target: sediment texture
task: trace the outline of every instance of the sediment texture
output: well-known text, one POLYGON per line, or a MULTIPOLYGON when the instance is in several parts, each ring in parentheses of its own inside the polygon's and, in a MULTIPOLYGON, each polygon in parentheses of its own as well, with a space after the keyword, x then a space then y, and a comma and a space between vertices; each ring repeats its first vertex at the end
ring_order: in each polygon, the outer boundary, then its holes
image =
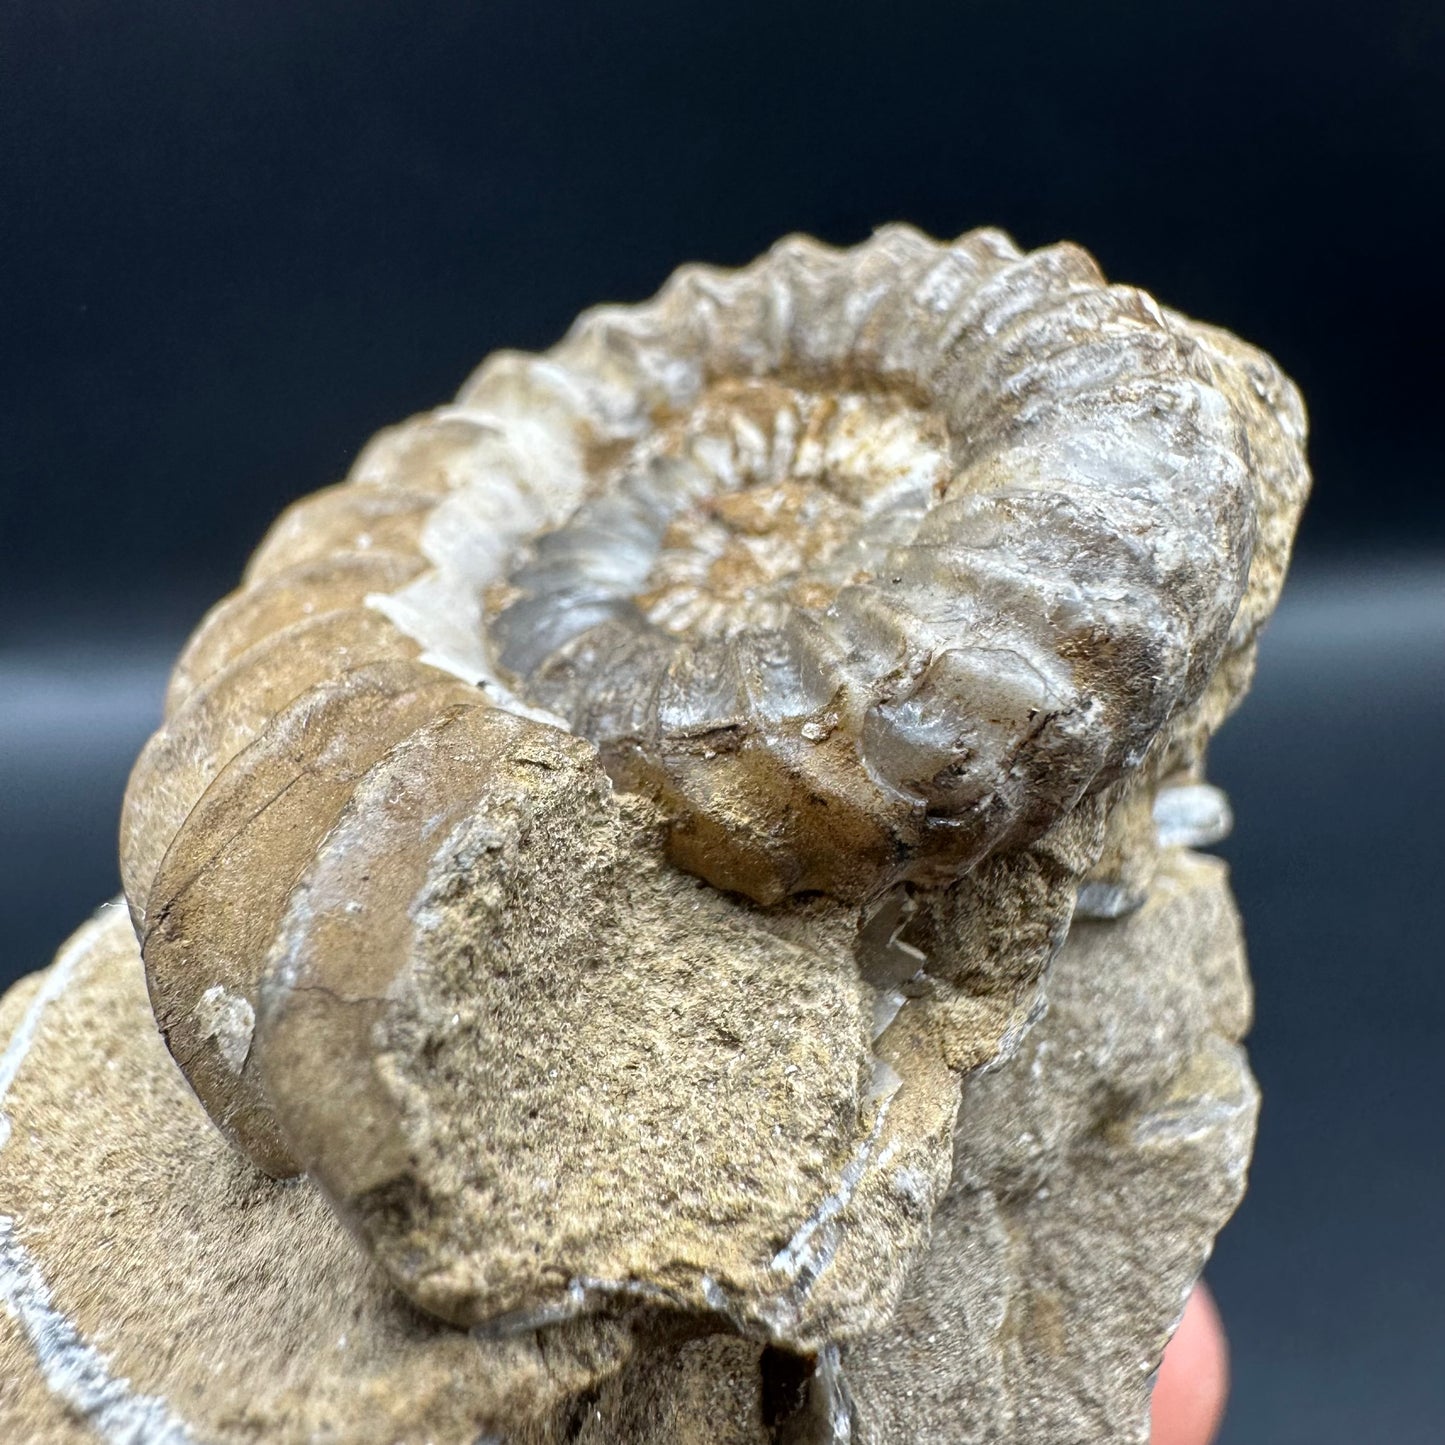
POLYGON ((655 842, 659 824, 649 807, 620 805, 581 742, 496 709, 475 708, 415 736, 365 779, 297 885, 282 927, 257 1037, 265 1081, 289 1140, 384 1265, 420 1305, 455 1322, 501 1327, 564 1317, 618 1298, 663 1302, 814 1348, 885 1318, 948 1175, 948 1143, 959 1084, 930 1040, 912 1037, 909 1018, 876 1027, 877 994, 855 965, 852 916, 821 902, 801 915, 767 915, 668 866, 655 842), (883 1160, 908 1159, 918 1176, 901 1189, 883 1160), (446 782, 463 774, 474 786, 458 798, 446 782))
MULTIPOLYGON (((1203 779, 1208 738, 1244 694, 1308 485, 1299 395, 1263 353, 1104 278, 1087 252, 1066 244, 1027 254, 992 229, 943 243, 894 225, 849 251, 791 237, 742 270, 684 267, 651 302, 588 311, 550 352, 490 356, 451 404, 378 435, 343 483, 294 504, 269 531, 237 591, 207 615, 176 664, 162 725, 135 765, 121 823, 121 871, 155 1021, 172 1058, 226 1140, 270 1177, 307 1176, 383 1275, 429 1317, 489 1340, 591 1340, 641 1391, 616 1419, 682 1419, 681 1397, 759 1398, 757 1426, 781 1440, 847 1428, 902 1440, 882 1374, 913 1371, 917 1399, 994 1401, 968 1428, 1009 1439, 1030 1408, 1039 1439, 1129 1438, 1169 1311, 1237 1192, 1249 1135, 1235 975, 1209 961, 1234 938, 1223 904, 1208 927, 1188 911, 1208 893, 1175 851, 1228 830, 1228 805, 1203 779), (1005 1159, 997 1121, 1036 1107, 1056 1144, 1046 1158, 1005 1159), (1166 1213, 1149 1274, 1091 1202, 1116 1187, 1115 1213, 1142 1240, 1166 1213), (950 1311, 948 1358, 917 1352, 913 1320, 950 1311), (1098 998, 1050 978, 1072 927, 1075 974, 1101 970, 1098 998), (1119 1050, 1141 1029, 1153 1042, 1149 1068, 1119 1050), (1176 904, 1194 953, 1156 924, 1176 904), (1160 1119, 1197 1121, 1187 1141, 1160 1119)), ((485 1405, 529 1429, 592 1430, 560 1383, 557 1410, 485 1405)))
POLYGON ((283 1187, 266 1179, 221 1140, 169 1061, 151 1023, 134 938, 124 908, 111 906, 76 934, 38 983, 5 999, 0 1184, 0 1433, 9 1440, 183 1442, 477 1440, 503 1419, 545 1414, 618 1364, 629 1348, 626 1323, 599 1320, 487 1342, 419 1315, 354 1246, 318 1191, 304 1183, 283 1187))
POLYGON ((21 983, 0 1005, 0 1302, 0 1428, 6 1436, 65 1444, 87 1440, 407 1442, 622 1445, 776 1445, 776 1441, 1052 1445, 1145 1441, 1148 1379, 1218 1228, 1239 1200, 1257 1099, 1237 1041, 1249 1021, 1249 997, 1238 927, 1222 864, 1173 848, 1147 905, 1124 919, 1078 924, 1052 970, 1050 1008, 1009 1064, 965 1084, 951 1182, 892 1319, 814 1362, 729 1329, 722 1318, 634 1306, 497 1338, 431 1321, 411 1308, 347 1237, 312 1184, 269 1182, 223 1144, 169 1062, 149 1023, 137 952, 124 911, 114 906, 78 933, 49 972, 21 983))

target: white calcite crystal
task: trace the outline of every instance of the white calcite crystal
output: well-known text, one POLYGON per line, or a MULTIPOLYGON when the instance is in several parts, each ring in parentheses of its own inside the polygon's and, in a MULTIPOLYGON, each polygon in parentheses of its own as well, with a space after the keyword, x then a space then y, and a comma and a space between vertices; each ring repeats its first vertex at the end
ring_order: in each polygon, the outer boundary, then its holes
POLYGON ((1228 832, 1229 802, 1203 779, 1207 740, 1245 691, 1308 485, 1299 396, 1266 356, 1104 277, 1077 246, 1022 253, 996 230, 944 243, 892 226, 851 251, 793 237, 739 272, 685 267, 647 304, 590 311, 550 353, 490 357, 452 404, 379 435, 343 483, 291 507, 177 662, 163 724, 135 766, 121 824, 126 910, 111 909, 5 1001, 0 1148, 0 1423, 48 1439, 551 1441, 1143 1442, 1150 1377, 1214 1236, 1241 1196, 1256 1098, 1239 1045, 1249 1014, 1243 954, 1222 866, 1191 852, 1228 832))

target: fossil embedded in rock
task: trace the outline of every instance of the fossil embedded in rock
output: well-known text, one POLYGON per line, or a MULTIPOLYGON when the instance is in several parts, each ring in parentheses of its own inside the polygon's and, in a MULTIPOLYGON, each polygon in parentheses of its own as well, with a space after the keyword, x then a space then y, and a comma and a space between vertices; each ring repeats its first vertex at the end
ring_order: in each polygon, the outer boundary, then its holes
POLYGON ((1148 1377, 1186 1287, 1242 1188, 1256 1098, 1236 1039, 1248 1021, 1248 989, 1237 926, 1222 865, 1172 849, 1153 895, 1136 914, 1077 928, 1055 966, 1049 1011, 1008 1065, 966 1084, 953 1181, 895 1314, 882 1329, 813 1361, 728 1329, 727 1322, 634 1303, 605 1315, 499 1336, 441 1326, 410 1307, 355 1250, 315 1188, 273 1186, 224 1145, 186 1091, 149 1026, 135 942, 119 907, 84 927, 48 971, 0 1000, 0 1301, 0 1436, 70 1445, 106 1437, 165 1442, 341 1439, 363 1445, 505 1439, 511 1445, 754 1445, 847 1440, 818 1406, 847 1410, 852 1441, 874 1445, 1143 1445, 1148 1377), (115 1238, 126 1240, 124 1268, 114 1263, 115 1238))
MULTIPOLYGON (((618 783, 661 799, 672 821, 672 855, 714 883, 768 902, 801 890, 863 898, 898 877, 949 878, 994 848, 1022 845, 1139 759, 1167 720, 1198 697, 1223 648, 1243 593, 1259 518, 1248 431, 1231 379, 1191 327, 1133 288, 1107 285, 1089 256, 1067 245, 1023 256, 998 232, 976 232, 947 247, 895 226, 853 252, 792 238, 741 272, 685 268, 649 304, 592 311, 544 358, 499 357, 484 365, 451 409, 415 425, 411 447, 447 446, 469 457, 449 463, 457 484, 419 536, 433 569, 378 605, 436 661, 591 738, 618 783)), ((411 454, 399 440, 361 469, 372 479, 411 454)))
POLYGON ((1025 255, 996 230, 945 243, 890 226, 851 251, 793 237, 738 272, 685 267, 647 304, 589 311, 550 352, 490 357, 452 404, 380 434, 344 483, 293 505, 255 553, 242 588, 208 614, 176 666, 163 725, 135 766, 122 821, 122 871, 155 1014, 172 1055, 226 1137, 272 1175, 307 1170, 393 1281, 432 1314, 494 1331, 653 1305, 843 1367, 893 1321, 967 1138, 952 1131, 967 1077, 1007 1062, 1043 1012, 1049 967, 1076 915, 1125 922, 1171 886, 1171 848, 1218 837, 1229 808, 1202 780, 1207 740, 1247 687, 1257 632, 1275 604, 1308 482, 1299 396, 1266 356, 1104 278, 1086 252, 1067 244, 1025 255))
POLYGON ((303 617, 368 601, 433 663, 482 688, 490 702, 564 724, 594 742, 617 781, 663 800, 683 866, 765 901, 808 888, 862 897, 897 876, 949 876, 991 849, 1028 842, 1079 799, 1137 761, 1166 721, 1198 697, 1237 620, 1256 627, 1261 608, 1240 608, 1258 529, 1280 554, 1303 491, 1298 401, 1266 360, 1233 339, 1164 311, 1140 290, 1105 283, 1090 257, 1071 245, 1023 255, 999 232, 975 232, 948 246, 895 226, 850 252, 795 237, 738 273, 687 267, 649 304, 590 311, 551 353, 492 357, 450 406, 384 434, 360 457, 351 482, 295 506, 257 553, 247 590, 212 617, 176 675, 173 727, 186 728, 186 699, 210 667, 303 617), (381 573, 398 552, 421 560, 420 576, 381 573), (260 599, 310 597, 289 611, 260 599))

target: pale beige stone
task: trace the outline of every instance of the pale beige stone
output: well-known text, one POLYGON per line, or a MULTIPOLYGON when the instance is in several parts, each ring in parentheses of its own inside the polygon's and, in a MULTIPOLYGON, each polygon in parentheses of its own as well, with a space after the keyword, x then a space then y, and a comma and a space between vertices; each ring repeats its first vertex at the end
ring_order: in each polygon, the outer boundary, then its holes
POLYGON ((253 645, 273 633, 314 616, 363 605, 369 595, 397 590, 423 570, 424 562, 413 554, 372 550, 361 552, 337 552, 295 565, 227 596, 207 613, 189 639, 172 672, 166 699, 166 716, 171 717, 198 687, 253 645))
POLYGON ((221 769, 259 736, 273 716, 313 686, 342 677, 348 670, 378 662, 411 660, 417 651, 382 615, 363 606, 322 613, 290 625, 254 643, 192 694, 147 744, 133 768, 122 810, 120 834, 121 875, 137 927, 145 927, 150 891, 161 863, 178 831, 221 769))
POLYGON ((0 1439, 61 1445, 94 1439, 164 1445, 241 1442, 471 1445, 515 1420, 545 1420, 620 1366, 632 1347, 625 1320, 586 1321, 497 1340, 470 1336, 417 1313, 355 1245, 313 1185, 270 1181, 225 1144, 187 1089, 151 1025, 138 954, 124 908, 112 904, 70 941, 53 967, 6 1000, 0 1071, 0 1113, 9 1125, 0 1170, 0 1439))
POLYGON ((1151 1376, 1217 1232, 1240 1200, 1259 1097, 1237 1041, 1249 1022, 1249 989, 1237 919, 1221 863, 1175 849, 1164 854, 1157 889, 1140 911, 1117 920, 1080 924, 1054 964, 1049 1009, 1008 1064, 965 1085, 952 1186, 935 1216, 932 1239, 894 1318, 876 1333, 846 1345, 837 1361, 796 1361, 794 1370, 761 1345, 729 1346, 705 1360, 694 1346, 643 1349, 601 1390, 586 1434, 589 1445, 666 1445, 675 1440, 784 1440, 829 1445, 1145 1445, 1151 1376))
POLYGON ((488 1411, 536 1440, 671 1429, 718 1410, 717 1438, 799 1440, 850 1428, 883 1442, 948 1431, 958 1398, 977 1401, 961 1439, 1129 1439, 1176 1295, 1236 1196, 1251 1131, 1239 979, 1209 951, 1233 946, 1221 879, 1164 844, 1218 835, 1203 780, 1208 739, 1245 690, 1309 482, 1299 395, 1265 355, 1105 277, 1077 245, 1026 253, 992 229, 942 243, 895 225, 849 251, 792 236, 740 271, 685 267, 648 303, 588 311, 547 354, 490 357, 454 403, 378 435, 344 482, 290 507, 181 657, 165 722, 136 764, 121 821, 122 876, 164 1042, 220 1130, 266 1171, 304 1167, 389 1279, 440 1320, 612 1351, 579 1396, 506 1365, 488 1411), (945 1358, 918 1346, 925 1317, 955 1344, 945 1358), (1148 1272, 1128 1249, 1160 1228, 1148 1272))
POLYGON ((866 1445, 1115 1445, 1145 1445, 1149 1382, 1217 1233, 1240 1201, 1253 1140, 1258 1096, 1238 1041, 1250 1022, 1250 995, 1238 923, 1221 862, 1171 849, 1147 903, 1124 919, 1077 924, 1049 979, 1049 1010, 1006 1068, 968 1082, 960 1112, 952 1186, 935 1217, 932 1245, 890 1327, 843 1353, 843 1374, 855 1403, 856 1440, 866 1445))
POLYGON ((808 1347, 861 1332, 885 1317, 947 1179, 948 1145, 958 1085, 919 1006, 904 1007, 872 1051, 875 993, 856 967, 854 913, 821 899, 809 910, 769 915, 670 868, 656 843, 662 820, 644 804, 615 798, 589 747, 559 731, 483 707, 422 729, 368 773, 295 887, 263 988, 256 1042, 262 1080, 288 1142, 401 1287, 428 1310, 468 1325, 555 1318, 633 1298, 662 1302, 808 1347))
MULTIPOLYGON (((168 939, 151 928, 151 894, 168 858, 167 898, 191 882, 192 860, 221 856, 207 835, 227 809, 206 789, 297 697, 377 661, 421 662, 452 674, 477 702, 585 737, 616 787, 658 805, 668 857, 692 875, 806 919, 817 891, 867 912, 901 907, 931 960, 921 987, 943 1059, 957 1071, 989 1064, 1023 1035, 1083 877, 1082 912, 1116 915, 1144 899, 1154 865, 1152 792, 1166 773, 1198 774, 1209 734, 1247 682, 1255 633, 1276 599, 1307 478, 1299 397, 1269 359, 1236 339, 1162 309, 1142 291, 1107 283, 1090 255, 1069 243, 1026 254, 993 229, 942 243, 893 225, 849 251, 792 236, 740 271, 685 267, 650 303, 590 310, 548 354, 491 358, 451 404, 378 435, 344 483, 296 503, 275 523, 248 568, 245 586, 206 621, 176 671, 173 711, 136 766, 122 819, 122 873, 167 1039, 220 1124, 267 1169, 288 1168, 287 1152, 254 1088, 234 1098, 228 1055, 241 1056, 280 890, 335 820, 336 788, 288 801, 288 844, 271 849, 264 827, 208 874, 168 939), (233 939, 229 963, 205 963, 206 935, 233 939)), ((359 781, 400 735, 357 717, 349 776, 359 781)))
POLYGON ((245 581, 248 586, 258 585, 285 571, 344 552, 388 551, 405 554, 414 552, 423 526, 437 498, 423 477, 405 479, 405 484, 340 484, 295 502, 273 524, 246 566, 245 581))
POLYGON ((1148 1378, 1215 1233, 1239 1199, 1257 1099, 1235 1040, 1247 1025, 1250 1005, 1237 923, 1220 863, 1170 849, 1149 903, 1126 919, 1078 925, 1053 967, 1050 1008, 1009 1064, 966 1085, 952 1183, 895 1317, 848 1345, 826 1370, 731 1333, 677 1337, 678 1317, 634 1312, 628 1319, 575 1321, 501 1340, 455 1330, 410 1311, 342 1231, 309 1184, 270 1182, 228 1151, 186 1091, 149 1026, 135 945, 123 910, 115 906, 79 933, 49 972, 22 982, 0 1005, 0 1111, 9 1127, 0 1162, 0 1431, 36 1440, 140 1439, 164 1441, 512 1441, 516 1445, 759 1445, 853 1440, 971 1445, 1144 1441, 1148 1378))
POLYGON ((349 670, 339 680, 314 687, 268 719, 259 737, 224 766, 176 834, 150 888, 142 947, 152 1007, 167 1045, 216 1124, 261 1167, 274 1175, 298 1172, 260 1087, 252 1046, 262 967, 293 886, 362 777, 395 744, 446 709, 476 705, 471 690, 435 670, 413 663, 394 661, 349 670))

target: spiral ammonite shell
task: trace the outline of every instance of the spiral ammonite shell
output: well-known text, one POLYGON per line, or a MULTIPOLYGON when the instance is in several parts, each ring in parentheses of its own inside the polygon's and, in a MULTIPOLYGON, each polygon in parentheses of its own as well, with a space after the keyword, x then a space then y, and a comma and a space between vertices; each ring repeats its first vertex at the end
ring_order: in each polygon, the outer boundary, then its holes
POLYGON ((1071 245, 1023 256, 998 232, 975 232, 947 248, 897 226, 852 252, 793 238, 738 273, 687 267, 648 305, 594 310, 545 358, 497 357, 482 367, 453 408, 375 449, 361 477, 413 469, 400 458, 426 446, 456 481, 420 533, 432 571, 377 605, 432 657, 507 705, 539 710, 594 742, 619 785, 659 796, 673 819, 673 856, 711 882, 768 903, 809 889, 860 898, 901 877, 947 878, 994 849, 1023 843, 1141 756, 1172 711, 1196 698, 1219 655, 1245 586, 1256 523, 1244 426, 1199 341, 1139 290, 1106 285, 1091 258, 1071 245))
MULTIPOLYGON (((540 958, 554 945, 535 849, 572 856, 565 809, 576 808, 577 869, 636 897, 608 926, 646 953, 705 882, 709 937, 806 973, 808 956, 848 959, 811 1005, 823 1016, 853 1007, 860 915, 904 894, 930 950, 989 950, 1033 892, 1032 984, 1066 928, 1076 880, 1099 856, 1113 789, 1196 768, 1205 741, 1247 681, 1255 633, 1274 604, 1307 483, 1299 396, 1266 356, 1105 279, 1087 253, 1067 243, 1027 254, 993 229, 944 243, 893 225, 851 251, 791 237, 741 271, 684 267, 650 303, 589 311, 549 353, 491 356, 451 404, 379 435, 344 483, 293 505, 261 543, 241 589, 207 616, 175 667, 165 722, 136 765, 122 821, 122 870, 161 1031, 213 1119, 266 1170, 311 1169, 368 1239, 401 1238, 387 1265, 426 1307, 471 1323, 546 1297, 423 1271, 391 1190, 422 1146, 398 1142, 404 1087, 372 1056, 403 976, 442 978, 462 1020, 465 992, 437 944, 482 928, 510 960, 527 953, 514 921, 532 919, 540 958), (337 1111, 317 1103, 331 1089, 377 1142, 363 1160, 336 1161, 337 1111), (460 876, 486 901, 459 904, 460 876)), ((877 1098, 846 1069, 817 1082, 821 1111, 874 1138, 877 1098)), ((953 1070, 993 1056, 1028 1012, 1020 995, 991 1013, 987 1043, 941 1050, 953 1070)), ((678 1289, 738 1299, 707 1272, 678 1289)), ((405 1023, 411 1039, 447 1028, 421 1012, 405 1023)), ((963 958, 955 993, 990 971, 963 958)), ((622 1242, 607 1268, 633 1269, 622 1242)))

